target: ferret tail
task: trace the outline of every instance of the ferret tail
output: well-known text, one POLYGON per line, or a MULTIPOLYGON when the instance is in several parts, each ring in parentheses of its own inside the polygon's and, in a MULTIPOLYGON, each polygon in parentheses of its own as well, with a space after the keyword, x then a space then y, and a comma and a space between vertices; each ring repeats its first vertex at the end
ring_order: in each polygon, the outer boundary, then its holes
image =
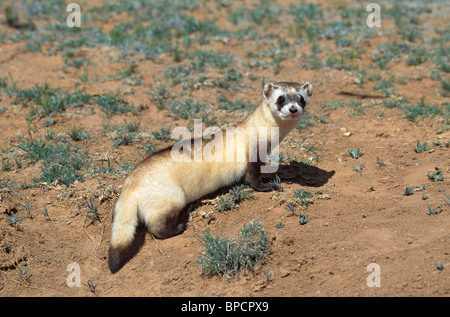
POLYGON ((138 224, 138 210, 137 201, 132 197, 122 194, 122 197, 117 202, 114 208, 114 217, 109 251, 108 256, 108 263, 111 273, 115 273, 120 270, 123 265, 129 260, 133 242, 138 224))

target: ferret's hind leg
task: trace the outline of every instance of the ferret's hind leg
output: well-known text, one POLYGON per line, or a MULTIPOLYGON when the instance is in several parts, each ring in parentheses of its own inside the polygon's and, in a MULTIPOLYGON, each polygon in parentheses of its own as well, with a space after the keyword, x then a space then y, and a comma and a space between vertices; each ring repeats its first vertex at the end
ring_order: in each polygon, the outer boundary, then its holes
POLYGON ((168 238, 183 233, 186 228, 186 218, 184 212, 186 204, 183 197, 165 197, 160 201, 147 206, 141 206, 140 208, 142 217, 150 233, 159 238, 168 238))

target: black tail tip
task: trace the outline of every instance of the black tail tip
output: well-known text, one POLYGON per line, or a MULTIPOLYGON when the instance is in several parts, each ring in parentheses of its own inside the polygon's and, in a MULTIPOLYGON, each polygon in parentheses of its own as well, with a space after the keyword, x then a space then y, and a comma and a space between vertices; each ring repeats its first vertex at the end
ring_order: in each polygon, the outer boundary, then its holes
POLYGON ((123 256, 124 250, 123 248, 119 248, 111 246, 109 250, 108 257, 108 262, 109 268, 112 274, 113 274, 119 271, 123 266, 126 262, 123 256))

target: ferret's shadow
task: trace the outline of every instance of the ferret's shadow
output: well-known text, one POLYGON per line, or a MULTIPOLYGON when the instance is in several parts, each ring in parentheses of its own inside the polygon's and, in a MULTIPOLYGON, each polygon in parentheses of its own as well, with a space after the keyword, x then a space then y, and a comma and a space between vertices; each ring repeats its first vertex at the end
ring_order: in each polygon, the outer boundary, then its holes
POLYGON ((320 187, 327 183, 334 175, 336 171, 327 171, 315 166, 309 165, 303 162, 291 161, 289 165, 280 165, 277 170, 273 175, 269 175, 266 179, 271 180, 275 179, 275 175, 278 175, 282 183, 294 183, 298 184, 302 186, 313 187, 320 187))
MULTIPOLYGON (((275 173, 266 175, 268 176, 263 178, 268 181, 273 181, 277 174, 281 181, 281 187, 283 183, 295 183, 302 186, 313 187, 320 187, 327 183, 332 178, 335 173, 335 170, 329 171, 323 170, 323 169, 300 162, 295 161, 291 161, 289 165, 280 165, 275 173)), ((131 247, 130 248, 123 259, 123 265, 130 261, 139 251, 145 243, 146 235, 148 232, 144 223, 140 221, 136 231, 135 237, 131 247)), ((212 198, 228 192, 231 187, 224 187, 215 192, 201 198, 204 199, 210 197, 212 198)), ((187 221, 190 205, 198 203, 197 201, 185 207, 182 212, 182 215, 187 221)))

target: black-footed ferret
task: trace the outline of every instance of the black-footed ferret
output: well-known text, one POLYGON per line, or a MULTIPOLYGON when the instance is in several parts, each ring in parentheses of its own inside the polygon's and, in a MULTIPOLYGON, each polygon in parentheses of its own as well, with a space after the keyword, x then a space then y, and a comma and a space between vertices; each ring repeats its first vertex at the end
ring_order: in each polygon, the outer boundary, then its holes
MULTIPOLYGON (((261 178, 266 156, 258 155, 254 158, 261 141, 270 143, 274 136, 278 136, 277 145, 296 126, 310 101, 312 94, 312 85, 309 81, 303 84, 292 82, 266 83, 263 90, 263 99, 257 108, 245 120, 235 127, 232 136, 227 129, 219 131, 219 145, 209 152, 217 156, 212 160, 204 157, 199 160, 192 160, 198 150, 194 144, 198 139, 183 140, 173 146, 155 153, 137 165, 125 180, 121 195, 114 207, 112 233, 108 258, 109 267, 112 273, 117 272, 124 264, 135 235, 139 220, 143 221, 151 233, 159 238, 167 238, 182 233, 186 227, 184 218, 181 212, 186 205, 221 188, 242 180, 258 191, 269 191, 273 189, 272 185, 264 184, 261 178), (174 159, 174 155, 180 152, 174 148, 180 149, 180 144, 185 151, 180 157, 188 160, 174 159), (237 160, 238 152, 245 154, 243 160, 237 160), (248 131, 255 131, 256 135, 250 136, 248 131)), ((208 145, 206 138, 200 138, 200 151, 205 150, 208 145)), ((217 133, 213 141, 217 141, 217 133)))

